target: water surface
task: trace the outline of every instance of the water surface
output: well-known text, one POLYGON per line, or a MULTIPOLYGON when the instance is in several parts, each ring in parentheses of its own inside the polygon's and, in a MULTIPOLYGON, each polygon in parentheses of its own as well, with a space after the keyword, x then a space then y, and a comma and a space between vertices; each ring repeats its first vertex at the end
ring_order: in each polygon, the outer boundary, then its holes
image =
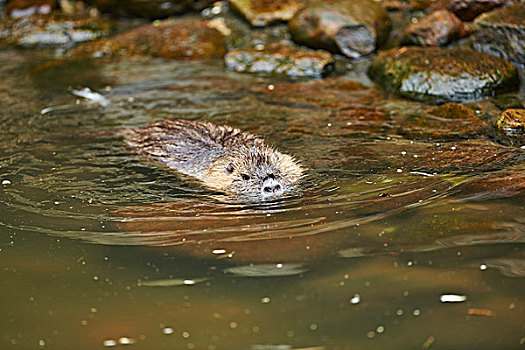
POLYGON ((451 349, 522 349, 525 342, 525 266, 524 163, 523 149, 502 146, 481 135, 475 140, 442 142, 413 140, 396 132, 408 114, 432 107, 383 96, 359 70, 351 73, 345 92, 335 89, 313 90, 302 82, 224 72, 221 62, 172 62, 152 60, 105 63, 49 61, 47 52, 5 50, 0 52, 0 127, 0 247, 2 316, 0 322, 2 349, 130 347, 140 349, 294 349, 311 347, 323 349, 451 349), (174 117, 228 124, 263 136, 282 151, 295 155, 309 171, 300 191, 280 200, 261 204, 245 203, 212 191, 128 150, 119 137, 93 132, 146 125, 155 120, 174 117), (109 103, 102 105, 73 96, 69 91, 85 86, 101 93, 109 103), (458 299, 456 303, 441 303, 442 295, 458 299), (477 151, 485 153, 459 163, 477 151))

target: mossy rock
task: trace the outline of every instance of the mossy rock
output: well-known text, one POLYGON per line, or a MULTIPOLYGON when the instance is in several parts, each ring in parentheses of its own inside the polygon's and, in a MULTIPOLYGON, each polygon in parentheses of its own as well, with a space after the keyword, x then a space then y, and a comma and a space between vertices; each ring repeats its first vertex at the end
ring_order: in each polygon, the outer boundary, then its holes
POLYGON ((226 47, 223 35, 217 30, 209 27, 205 22, 198 19, 186 18, 169 20, 159 21, 133 29, 129 31, 110 38, 79 46, 71 52, 71 56, 75 58, 100 57, 158 57, 171 59, 190 60, 216 58, 224 57, 226 47))
POLYGON ((274 43, 261 50, 255 48, 247 49, 232 50, 227 53, 225 57, 225 64, 228 69, 239 72, 277 74, 298 77, 321 77, 331 72, 335 61, 333 56, 328 52, 321 50, 309 50, 299 49, 291 46, 274 43))
POLYGON ((460 102, 481 98, 518 89, 519 85, 519 78, 518 71, 513 65, 501 58, 467 49, 453 48, 445 49, 435 48, 403 47, 382 52, 373 60, 368 73, 371 78, 384 88, 401 96, 415 100, 435 103, 460 102))
POLYGON ((407 118, 401 126, 399 133, 412 139, 418 139, 438 141, 450 141, 454 140, 474 138, 479 135, 488 127, 487 123, 479 118, 476 111, 463 105, 454 103, 449 103, 436 108, 425 114, 412 115, 407 118))
POLYGON ((525 135, 525 109, 508 109, 499 115, 495 126, 505 134, 509 136, 521 136, 525 135))
POLYGON ((506 59, 518 65, 525 66, 525 1, 515 5, 502 8, 483 14, 476 19, 475 22, 479 29, 472 43, 473 49, 498 56, 506 59))

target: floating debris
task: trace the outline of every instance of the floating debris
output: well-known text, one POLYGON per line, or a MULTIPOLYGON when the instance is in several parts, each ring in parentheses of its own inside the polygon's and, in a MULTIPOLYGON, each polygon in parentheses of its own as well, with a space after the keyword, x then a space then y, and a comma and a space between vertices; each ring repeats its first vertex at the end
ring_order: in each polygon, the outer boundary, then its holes
POLYGON ((309 270, 301 264, 289 264, 278 263, 274 264, 259 264, 255 265, 253 264, 228 268, 223 271, 230 273, 241 276, 248 277, 280 277, 297 275, 305 272, 309 270))
POLYGON ((467 300, 467 296, 466 295, 448 294, 443 294, 442 296, 441 294, 440 301, 443 303, 456 303, 463 302, 467 300))
POLYGON ((479 316, 493 317, 493 313, 492 310, 486 309, 470 308, 468 311, 468 315, 479 316))
POLYGON ((206 278, 186 279, 176 278, 174 279, 167 279, 148 281, 138 281, 137 284, 140 287, 144 286, 151 287, 162 287, 185 286, 189 286, 197 284, 209 280, 206 278))
POLYGON ((86 87, 84 88, 79 90, 71 89, 68 91, 75 96, 83 98, 89 101, 89 103, 96 104, 98 104, 104 107, 108 106, 111 102, 109 100, 99 93, 91 90, 90 88, 86 87))

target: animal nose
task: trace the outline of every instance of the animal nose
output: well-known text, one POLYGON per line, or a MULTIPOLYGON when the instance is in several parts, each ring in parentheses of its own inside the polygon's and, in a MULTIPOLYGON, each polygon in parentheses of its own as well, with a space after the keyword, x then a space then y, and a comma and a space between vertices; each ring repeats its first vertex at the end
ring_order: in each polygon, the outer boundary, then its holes
POLYGON ((271 196, 276 196, 281 195, 284 191, 284 189, 281 183, 273 177, 269 177, 264 180, 262 188, 262 194, 264 197, 271 196))

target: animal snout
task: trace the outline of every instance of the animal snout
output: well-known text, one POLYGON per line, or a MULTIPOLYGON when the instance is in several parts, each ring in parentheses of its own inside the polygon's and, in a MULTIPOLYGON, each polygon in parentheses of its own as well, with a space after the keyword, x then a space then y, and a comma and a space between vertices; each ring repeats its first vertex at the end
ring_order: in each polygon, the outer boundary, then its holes
POLYGON ((268 177, 263 181, 262 190, 261 189, 263 197, 272 196, 277 196, 283 194, 284 190, 284 188, 282 184, 273 176, 269 177, 268 177))

